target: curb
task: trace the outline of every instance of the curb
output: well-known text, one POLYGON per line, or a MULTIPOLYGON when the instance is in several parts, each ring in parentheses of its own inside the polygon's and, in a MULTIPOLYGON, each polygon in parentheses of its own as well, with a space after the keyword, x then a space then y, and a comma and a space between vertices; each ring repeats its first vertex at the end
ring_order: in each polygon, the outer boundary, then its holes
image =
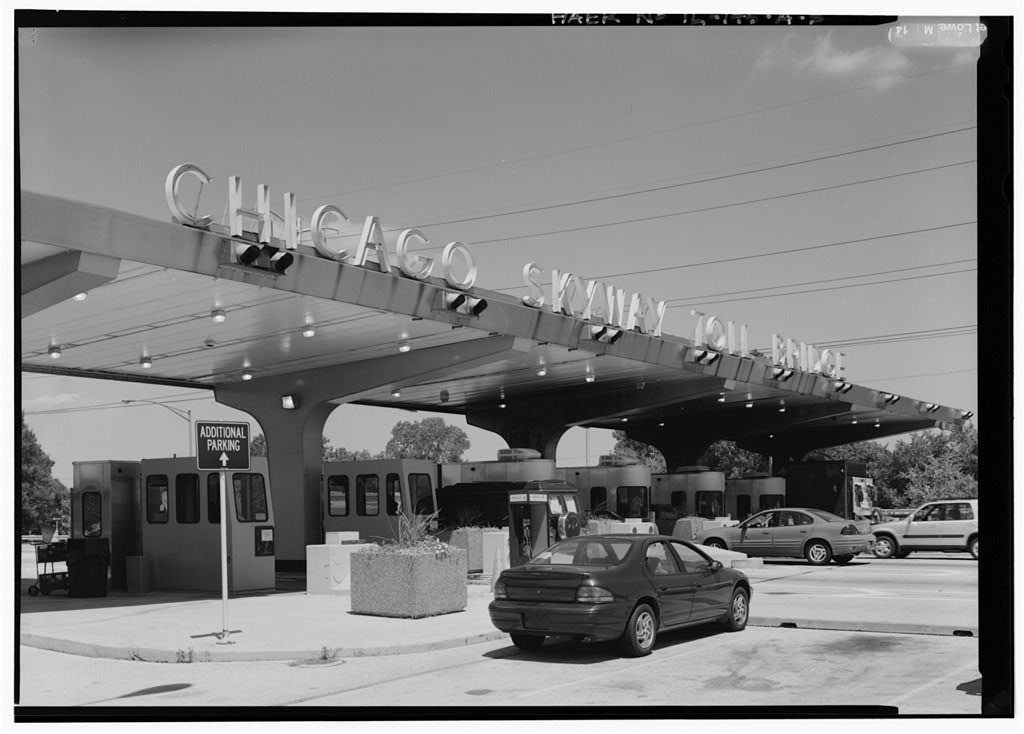
POLYGON ((751 615, 748 621, 748 626, 767 627, 779 627, 801 629, 898 634, 914 634, 940 636, 958 636, 978 639, 980 635, 978 627, 954 627, 946 625, 927 625, 893 622, 834 621, 776 617, 758 617, 751 615))
MULTIPOLYGON (((202 650, 197 652, 192 648, 175 650, 96 644, 21 632, 20 644, 30 647, 86 657, 164 663, 239 662, 270 661, 301 661, 313 659, 324 659, 324 648, 283 651, 202 650)), ((328 649, 328 659, 385 656, 410 654, 461 647, 497 640, 506 637, 506 633, 496 630, 490 632, 429 642, 364 648, 341 647, 328 649)))

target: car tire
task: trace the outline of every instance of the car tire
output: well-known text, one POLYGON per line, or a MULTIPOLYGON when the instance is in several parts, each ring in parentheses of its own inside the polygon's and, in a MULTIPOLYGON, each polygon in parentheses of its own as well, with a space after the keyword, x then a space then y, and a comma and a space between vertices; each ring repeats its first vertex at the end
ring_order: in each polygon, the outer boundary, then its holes
POLYGON ((630 617, 625 630, 621 638, 621 647, 627 655, 637 657, 650 654, 654 646, 657 634, 657 619, 650 605, 643 603, 636 607, 630 617))
POLYGON ((819 566, 828 564, 832 557, 831 549, 826 542, 819 540, 812 540, 807 545, 805 549, 804 555, 807 561, 812 565, 819 566))
POLYGON ((978 537, 974 537, 968 544, 968 550, 974 559, 978 561, 978 537))
POLYGON ((876 558, 885 559, 896 557, 899 552, 899 547, 895 539, 888 535, 880 535, 876 537, 873 552, 876 558))
POLYGON ((722 550, 727 550, 725 543, 721 540, 716 538, 712 538, 707 540, 702 544, 705 546, 722 550))
POLYGON ((510 637, 513 645, 522 650, 535 650, 540 648, 545 640, 544 636, 511 633, 510 637))
POLYGON ((900 550, 894 554, 893 557, 899 559, 903 559, 911 555, 912 551, 908 550, 900 550))
POLYGON ((727 631, 732 632, 737 632, 742 630, 746 627, 749 617, 749 593, 741 587, 736 587, 733 592, 730 602, 729 609, 726 614, 723 623, 727 631))
POLYGON ((851 562, 854 557, 851 553, 846 555, 833 556, 832 560, 838 565, 845 565, 851 562))

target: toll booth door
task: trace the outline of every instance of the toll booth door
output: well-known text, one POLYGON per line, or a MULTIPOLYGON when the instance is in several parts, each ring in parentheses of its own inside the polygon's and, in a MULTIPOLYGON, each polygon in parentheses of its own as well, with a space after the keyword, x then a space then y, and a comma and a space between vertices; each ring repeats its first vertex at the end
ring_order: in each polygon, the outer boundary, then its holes
POLYGON ((740 521, 744 520, 751 515, 751 495, 741 494, 736 496, 736 519, 740 521))

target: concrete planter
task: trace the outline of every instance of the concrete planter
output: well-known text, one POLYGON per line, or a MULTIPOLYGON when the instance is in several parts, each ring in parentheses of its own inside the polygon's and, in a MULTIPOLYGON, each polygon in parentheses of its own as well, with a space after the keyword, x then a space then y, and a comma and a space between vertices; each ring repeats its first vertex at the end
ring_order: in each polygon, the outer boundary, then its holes
POLYGON ((450 545, 465 550, 467 554, 467 568, 469 573, 479 573, 484 570, 483 561, 483 529, 479 527, 463 527, 454 530, 449 541, 450 545))
POLYGON ((351 609, 353 613, 390 617, 416 618, 461 611, 467 606, 467 555, 464 549, 452 548, 447 556, 438 557, 432 552, 420 552, 404 550, 382 549, 353 553, 350 560, 351 609))

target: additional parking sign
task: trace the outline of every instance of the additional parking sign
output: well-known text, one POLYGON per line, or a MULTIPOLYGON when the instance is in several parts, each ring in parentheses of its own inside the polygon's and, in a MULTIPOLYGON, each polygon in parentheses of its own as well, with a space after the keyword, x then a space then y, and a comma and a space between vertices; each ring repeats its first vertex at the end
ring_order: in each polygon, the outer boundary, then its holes
POLYGON ((199 470, 250 470, 249 423, 196 421, 197 437, 197 461, 199 470))

